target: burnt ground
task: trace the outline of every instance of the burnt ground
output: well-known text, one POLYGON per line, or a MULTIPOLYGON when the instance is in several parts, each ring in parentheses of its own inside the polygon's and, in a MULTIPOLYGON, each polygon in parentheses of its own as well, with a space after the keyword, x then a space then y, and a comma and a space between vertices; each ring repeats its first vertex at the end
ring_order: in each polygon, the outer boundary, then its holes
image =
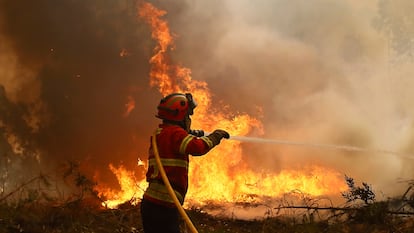
MULTIPOLYGON (((132 233, 143 232, 140 219, 139 204, 133 205, 128 202, 121 205, 116 209, 105 209, 97 202, 81 199, 60 204, 44 203, 43 204, 26 200, 12 205, 4 203, 0 205, 0 233, 28 232, 33 233, 88 233, 125 232, 132 233)), ((298 218, 278 216, 264 218, 256 220, 243 220, 225 217, 212 216, 200 210, 193 209, 187 210, 190 217, 200 233, 214 232, 221 233, 227 232, 242 233, 274 232, 283 233, 318 233, 322 232, 329 233, 365 233, 369 232, 378 233, 414 233, 414 217, 388 213, 381 214, 382 210, 375 212, 375 208, 360 210, 356 210, 352 213, 343 213, 335 216, 332 211, 332 217, 317 221, 304 215, 298 218)))

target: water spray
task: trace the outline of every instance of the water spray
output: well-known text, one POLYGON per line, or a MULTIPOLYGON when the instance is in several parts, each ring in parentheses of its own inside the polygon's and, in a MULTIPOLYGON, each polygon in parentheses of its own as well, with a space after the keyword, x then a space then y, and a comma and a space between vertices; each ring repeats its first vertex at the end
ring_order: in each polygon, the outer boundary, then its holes
MULTIPOLYGON (((233 140, 242 142, 257 143, 277 144, 293 146, 310 147, 323 149, 338 150, 354 152, 366 152, 384 154, 389 154, 407 158, 414 159, 414 155, 411 154, 398 152, 389 150, 375 149, 366 148, 348 145, 327 144, 315 143, 302 142, 294 141, 282 140, 262 138, 245 136, 233 136, 232 134, 228 140, 233 140)), ((205 134, 209 134, 207 131, 205 134)))

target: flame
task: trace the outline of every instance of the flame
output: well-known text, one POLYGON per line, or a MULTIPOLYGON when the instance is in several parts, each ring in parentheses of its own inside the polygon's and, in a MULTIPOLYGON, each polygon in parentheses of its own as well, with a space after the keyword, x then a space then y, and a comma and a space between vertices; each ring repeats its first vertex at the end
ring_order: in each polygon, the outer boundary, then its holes
MULTIPOLYGON (((347 189, 340 173, 334 170, 318 166, 311 166, 297 170, 283 170, 277 173, 265 172, 255 172, 243 159, 243 153, 240 142, 225 140, 206 155, 195 159, 191 158, 189 174, 190 180, 190 185, 186 200, 192 203, 203 203, 210 200, 232 202, 247 200, 246 196, 253 195, 277 197, 291 191, 298 190, 313 196, 336 194, 347 189)), ((161 18, 167 13, 158 9, 149 3, 141 3, 138 9, 139 16, 151 27, 152 37, 157 43, 154 51, 154 55, 149 61, 151 65, 150 76, 150 86, 158 88, 161 94, 165 95, 175 92, 191 92, 199 104, 194 113, 192 128, 205 130, 210 132, 215 129, 220 128, 226 130, 232 135, 246 135, 254 131, 259 134, 263 133, 263 125, 259 120, 246 114, 235 114, 229 111, 227 106, 217 106, 212 104, 211 95, 206 82, 192 80, 190 69, 173 64, 168 54, 173 48, 173 37, 169 30, 168 23, 161 18)), ((130 199, 131 195, 142 195, 143 189, 137 190, 137 185, 133 181, 133 174, 121 168, 114 168, 111 164, 110 168, 117 177, 121 186, 121 191, 112 194, 109 189, 101 193, 110 199, 106 204, 114 205, 130 199)), ((139 187, 144 188, 144 181, 139 181, 139 187)))
POLYGON ((137 162, 137 165, 140 166, 145 166, 145 163, 139 158, 137 162))
POLYGON ((135 107, 135 101, 133 97, 132 96, 128 96, 128 99, 126 104, 125 105, 125 110, 123 116, 125 117, 129 116, 129 115, 135 107))
POLYGON ((101 198, 106 200, 101 204, 109 208, 114 208, 123 203, 127 201, 134 203, 136 203, 138 199, 142 196, 144 191, 148 185, 146 180, 136 181, 134 172, 128 170, 122 166, 116 167, 111 164, 110 163, 109 168, 115 175, 117 179, 120 186, 120 190, 116 191, 108 187, 98 186, 96 190, 101 198))

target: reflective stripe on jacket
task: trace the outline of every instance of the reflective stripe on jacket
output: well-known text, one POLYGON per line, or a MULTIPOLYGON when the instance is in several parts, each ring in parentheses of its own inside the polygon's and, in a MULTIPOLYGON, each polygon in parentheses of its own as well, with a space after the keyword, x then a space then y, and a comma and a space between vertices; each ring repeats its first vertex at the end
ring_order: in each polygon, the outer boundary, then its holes
MULTIPOLYGON (((150 199, 167 203, 174 205, 174 201, 173 200, 169 194, 167 188, 164 184, 157 183, 155 182, 151 182, 148 187, 145 193, 145 196, 150 199)), ((180 203, 183 204, 184 200, 182 196, 179 192, 175 191, 175 193, 180 203)))
MULTIPOLYGON (((168 124, 161 124, 156 132, 156 140, 160 158, 167 176, 175 192, 180 195, 177 196, 181 203, 183 203, 188 187, 188 178, 189 154, 197 156, 205 154, 214 146, 208 137, 196 137, 190 134, 179 126, 168 124)), ((169 195, 165 186, 164 185, 155 160, 152 144, 150 144, 148 170, 146 175, 149 185, 144 194, 144 198, 151 201, 168 206, 173 206, 173 202, 169 195)))

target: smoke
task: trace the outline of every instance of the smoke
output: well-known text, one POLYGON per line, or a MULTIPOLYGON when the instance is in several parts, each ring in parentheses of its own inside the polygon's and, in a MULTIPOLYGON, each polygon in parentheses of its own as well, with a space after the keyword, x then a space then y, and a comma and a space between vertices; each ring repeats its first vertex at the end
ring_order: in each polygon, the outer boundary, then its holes
MULTIPOLYGON (((186 9, 171 17, 174 32, 180 36, 177 42, 177 59, 193 69, 193 77, 207 81, 217 103, 226 102, 236 111, 246 112, 262 120, 265 130, 263 137, 304 142, 349 145, 375 149, 385 149, 413 154, 413 108, 411 88, 414 82, 410 79, 414 71, 411 57, 397 52, 394 48, 401 44, 397 33, 392 33, 392 25, 387 25, 387 18, 400 18, 406 20, 402 22, 414 22, 404 9, 408 8, 409 2, 395 4, 390 1, 365 1, 361 3, 345 1, 335 2, 323 0, 309 2, 299 1, 229 1, 189 2, 186 9)), ((388 193, 399 189, 395 187, 399 181, 413 178, 412 159, 374 153, 337 152, 297 147, 244 144, 244 157, 257 171, 282 169, 290 166, 300 167, 307 164, 319 164, 335 167, 341 172, 372 184, 375 189, 388 193)), ((408 34, 411 30, 410 23, 400 26, 405 28, 408 34)), ((407 36, 412 39, 413 34, 407 36)))
MULTIPOLYGON (((410 89, 414 84, 410 77, 414 72, 412 61, 400 56, 389 42, 399 40, 374 25, 380 17, 380 1, 371 0, 362 2, 317 0, 313 2, 284 0, 269 1, 223 0, 208 1, 150 1, 156 6, 167 11, 166 18, 176 36, 176 47, 172 54, 174 60, 191 69, 194 79, 206 81, 211 89, 215 103, 226 103, 236 112, 245 112, 260 119, 265 127, 265 135, 251 135, 293 141, 340 144, 413 153, 413 93, 410 89)), ((137 158, 146 158, 148 138, 157 122, 155 118, 155 107, 160 97, 157 91, 149 87, 149 60, 154 46, 148 27, 137 18, 136 1, 60 1, 44 0, 32 2, 1 0, 0 5, 0 124, 2 153, 10 159, 20 155, 12 148, 21 146, 26 154, 31 154, 38 170, 51 168, 70 160, 81 161, 91 173, 107 183, 113 178, 107 164, 122 164, 135 170, 137 158), (132 99, 135 107, 126 113, 132 99)), ((398 179, 413 179, 412 161, 397 157, 366 153, 336 152, 297 147, 244 144, 244 158, 253 168, 276 171, 287 167, 319 164, 335 167, 341 172, 374 185, 383 191, 391 190, 398 179)))
MULTIPOLYGON (((128 1, 104 2, 98 1, 63 1, 58 2, 45 0, 34 3, 9 1, 1 1, 0 9, 1 21, 0 36, 2 40, 0 58, 1 114, 2 128, 6 128, 1 142, 13 147, 18 143, 22 146, 24 155, 29 154, 29 149, 41 155, 32 167, 40 167, 35 171, 52 169, 68 161, 79 161, 86 167, 85 171, 92 171, 103 180, 111 180, 108 163, 119 164, 125 162, 126 167, 135 167, 138 157, 145 157, 148 138, 152 130, 151 125, 156 123, 154 116, 154 107, 158 101, 160 95, 148 87, 148 63, 153 45, 147 28, 137 19, 135 3, 128 1), (127 105, 133 99, 136 107, 127 115, 127 105), (16 139, 11 142, 10 137, 16 139)), ((17 158, 14 152, 3 155, 13 160, 17 158)), ((30 167, 20 169, 31 171, 30 167)))

